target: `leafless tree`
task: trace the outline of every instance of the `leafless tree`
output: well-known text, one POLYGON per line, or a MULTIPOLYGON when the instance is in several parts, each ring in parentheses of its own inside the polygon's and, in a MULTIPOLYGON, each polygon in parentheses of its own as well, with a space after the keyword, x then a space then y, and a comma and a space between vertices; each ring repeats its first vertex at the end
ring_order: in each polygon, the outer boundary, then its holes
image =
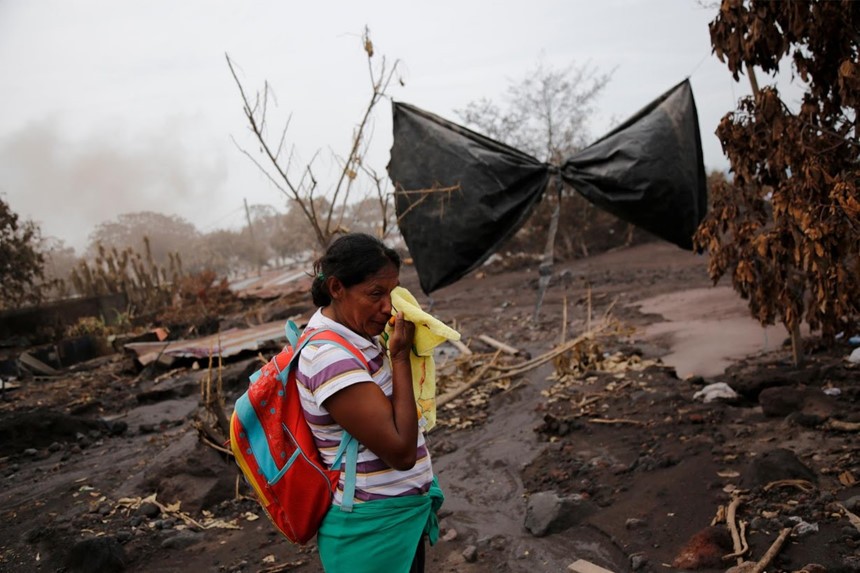
POLYGON ((386 181, 376 176, 375 171, 365 166, 363 161, 371 140, 368 127, 375 107, 387 94, 387 90, 397 75, 398 60, 390 65, 383 55, 374 66, 374 48, 369 35, 369 30, 365 28, 362 38, 362 45, 367 57, 368 72, 372 90, 366 108, 353 134, 346 156, 334 155, 339 167, 336 182, 321 190, 313 165, 320 151, 301 169, 301 175, 297 177, 291 163, 293 152, 286 153, 289 119, 285 124, 277 141, 269 138, 267 123, 267 115, 269 100, 273 93, 270 85, 266 82, 262 91, 255 95, 252 102, 238 77, 232 60, 226 55, 228 65, 241 95, 244 112, 251 130, 260 146, 262 161, 236 144, 242 153, 246 155, 284 195, 298 207, 311 226, 317 243, 321 248, 325 248, 333 236, 343 231, 342 220, 346 205, 356 187, 358 180, 366 176, 371 180, 371 187, 379 198, 383 222, 388 218, 386 209, 389 204, 386 181), (322 204, 326 207, 322 211, 318 207, 322 204))

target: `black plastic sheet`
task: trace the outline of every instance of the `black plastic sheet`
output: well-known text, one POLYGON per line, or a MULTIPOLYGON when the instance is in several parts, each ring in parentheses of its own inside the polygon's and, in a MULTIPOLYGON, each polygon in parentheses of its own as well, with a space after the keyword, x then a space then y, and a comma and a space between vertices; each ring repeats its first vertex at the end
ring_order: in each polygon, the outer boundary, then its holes
MULTIPOLYGON (((395 204, 400 229, 416 265, 422 289, 426 294, 453 283, 483 263, 509 237, 521 227, 545 191, 552 173, 559 170, 522 152, 406 103, 394 102, 394 138, 388 170, 395 187, 395 204)), ((697 116, 690 83, 684 80, 596 143, 564 161, 560 168, 563 180, 594 204, 685 249, 692 249, 692 236, 706 211, 706 184, 697 116)))
POLYGON ((591 202, 609 212, 687 250, 693 250, 692 237, 707 210, 707 189, 696 109, 691 88, 687 80, 667 92, 604 137, 568 159, 562 166, 562 174, 565 181, 591 202))

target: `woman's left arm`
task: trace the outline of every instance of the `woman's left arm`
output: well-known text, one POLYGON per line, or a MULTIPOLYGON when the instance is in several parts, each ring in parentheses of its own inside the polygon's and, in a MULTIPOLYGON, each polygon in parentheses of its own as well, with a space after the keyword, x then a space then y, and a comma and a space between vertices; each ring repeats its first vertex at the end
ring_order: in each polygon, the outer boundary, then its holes
POLYGON ((396 318, 392 335, 389 341, 389 351, 391 362, 393 391, 390 400, 375 383, 369 381, 352 385, 337 392, 324 401, 324 405, 336 422, 391 467, 398 470, 408 470, 414 466, 417 455, 418 424, 411 372, 410 355, 415 326, 399 313, 396 318))

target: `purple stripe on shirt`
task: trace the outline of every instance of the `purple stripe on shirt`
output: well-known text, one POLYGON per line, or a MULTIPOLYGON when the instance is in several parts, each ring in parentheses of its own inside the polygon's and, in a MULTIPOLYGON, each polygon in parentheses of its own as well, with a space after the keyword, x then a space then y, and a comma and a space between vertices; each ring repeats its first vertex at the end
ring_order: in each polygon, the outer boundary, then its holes
POLYGON ((333 378, 342 374, 355 371, 365 373, 367 373, 363 366, 354 358, 347 358, 329 364, 321 370, 312 376, 308 377, 303 374, 300 368, 296 374, 296 379, 311 392, 315 393, 318 388, 333 378))
MULTIPOLYGON (((391 469, 391 467, 382 460, 378 458, 369 461, 357 463, 357 473, 364 474, 377 472, 391 469)), ((425 446, 422 446, 417 449, 416 458, 416 462, 428 457, 428 453, 425 446)))
POLYGON ((304 415, 307 422, 312 425, 319 426, 325 426, 332 425, 335 423, 332 417, 327 413, 319 415, 315 415, 311 413, 306 410, 303 410, 304 415))
POLYGON ((369 501, 394 497, 398 497, 425 493, 429 490, 430 482, 424 486, 418 487, 413 487, 400 492, 396 495, 383 495, 370 493, 356 489, 355 498, 364 501, 369 501))
POLYGON ((374 358, 368 361, 368 365, 369 371, 371 375, 375 375, 383 365, 385 357, 383 352, 379 352, 374 358))

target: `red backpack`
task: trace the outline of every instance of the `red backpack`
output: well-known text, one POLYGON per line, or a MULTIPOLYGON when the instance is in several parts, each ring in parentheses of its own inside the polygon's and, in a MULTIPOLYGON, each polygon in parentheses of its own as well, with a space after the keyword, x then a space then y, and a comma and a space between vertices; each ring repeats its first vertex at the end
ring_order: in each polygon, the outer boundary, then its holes
POLYGON ((341 510, 351 511, 354 491, 358 442, 345 431, 331 470, 323 463, 304 415, 296 382, 296 363, 304 345, 336 344, 354 356, 367 369, 367 362, 361 352, 339 334, 326 328, 306 331, 299 337, 295 324, 290 320, 286 326, 288 345, 260 370, 250 377, 251 383, 248 390, 237 400, 230 424, 230 444, 236 461, 248 482, 252 485, 260 503, 275 526, 292 542, 305 544, 315 535, 331 504, 341 471, 338 467, 343 459, 345 475, 345 488, 341 510))

